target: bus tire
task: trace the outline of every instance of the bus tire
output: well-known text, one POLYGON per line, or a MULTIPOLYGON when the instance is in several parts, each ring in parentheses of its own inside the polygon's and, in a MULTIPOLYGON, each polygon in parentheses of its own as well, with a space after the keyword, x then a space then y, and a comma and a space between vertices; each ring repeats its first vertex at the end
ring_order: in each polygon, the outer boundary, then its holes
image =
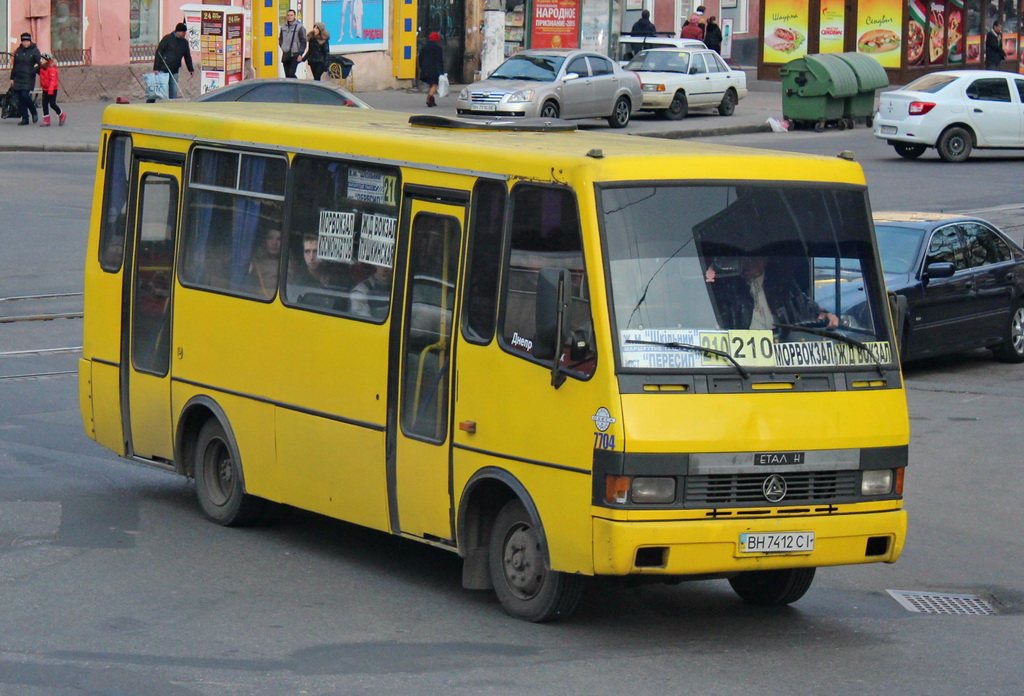
POLYGON ((729 583, 738 596, 745 602, 760 606, 778 606, 790 604, 801 598, 811 586, 815 574, 816 568, 796 568, 789 569, 743 572, 729 579, 729 583))
POLYGON ((196 498, 203 512, 211 521, 224 526, 246 526, 257 522, 265 510, 267 501, 245 493, 241 465, 236 445, 220 422, 215 418, 209 418, 201 429, 196 443, 194 467, 196 498))
POLYGON ((584 580, 582 576, 552 571, 535 523, 519 499, 514 499, 505 504, 495 519, 490 538, 489 551, 489 568, 496 594, 504 610, 513 617, 536 623, 546 622, 569 616, 577 607, 581 598, 584 580))

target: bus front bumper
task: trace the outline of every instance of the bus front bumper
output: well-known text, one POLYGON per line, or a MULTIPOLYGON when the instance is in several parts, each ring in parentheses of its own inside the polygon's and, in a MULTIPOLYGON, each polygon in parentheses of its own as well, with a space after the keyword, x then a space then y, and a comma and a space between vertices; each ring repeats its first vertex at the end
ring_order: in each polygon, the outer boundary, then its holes
POLYGON ((881 512, 747 519, 717 519, 682 521, 618 521, 595 517, 593 521, 594 571, 597 575, 620 575, 638 574, 683 575, 709 574, 802 567, 812 567, 896 561, 901 554, 906 532, 906 513, 902 509, 881 512), (741 551, 740 535, 814 531, 814 549, 806 552, 748 553, 741 551))

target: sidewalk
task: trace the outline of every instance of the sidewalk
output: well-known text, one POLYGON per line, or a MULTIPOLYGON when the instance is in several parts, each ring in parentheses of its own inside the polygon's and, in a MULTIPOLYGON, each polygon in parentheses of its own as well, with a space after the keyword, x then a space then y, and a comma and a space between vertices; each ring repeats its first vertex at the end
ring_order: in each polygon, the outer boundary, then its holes
MULTIPOLYGON (((769 117, 782 118, 780 83, 753 80, 748 78, 749 95, 740 101, 733 116, 723 118, 713 109, 693 110, 688 117, 680 121, 669 121, 644 113, 635 115, 625 134, 676 139, 769 131, 766 121, 769 117)), ((103 111, 112 102, 68 102, 60 105, 69 114, 65 126, 42 128, 37 125, 18 126, 18 118, 0 120, 0 151, 89 152, 97 152, 103 111)), ((453 85, 453 95, 438 100, 439 107, 428 109, 425 104, 425 92, 413 89, 358 93, 359 97, 375 108, 410 113, 427 113, 456 118, 454 103, 456 95, 463 85, 453 85)), ((598 131, 623 132, 609 128, 604 120, 576 121, 581 129, 598 131)))

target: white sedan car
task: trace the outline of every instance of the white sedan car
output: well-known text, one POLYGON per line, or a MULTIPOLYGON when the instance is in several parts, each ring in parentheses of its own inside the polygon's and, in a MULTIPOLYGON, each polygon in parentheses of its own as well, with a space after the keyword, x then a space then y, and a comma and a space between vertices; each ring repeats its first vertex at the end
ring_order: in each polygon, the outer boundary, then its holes
POLYGON ((683 119, 691 107, 716 107, 720 115, 731 116, 739 100, 747 95, 746 74, 741 70, 734 70, 716 53, 710 49, 690 48, 677 49, 659 48, 642 51, 624 66, 625 70, 636 72, 640 77, 643 95, 642 110, 654 112, 671 120, 683 119))
POLYGON ((946 162, 964 162, 974 148, 1024 148, 1024 75, 1006 72, 979 70, 957 70, 937 72, 923 76, 898 90, 882 93, 879 98, 879 110, 874 121, 874 135, 887 141, 902 158, 913 159, 920 157, 928 147, 935 147, 940 157, 946 162))

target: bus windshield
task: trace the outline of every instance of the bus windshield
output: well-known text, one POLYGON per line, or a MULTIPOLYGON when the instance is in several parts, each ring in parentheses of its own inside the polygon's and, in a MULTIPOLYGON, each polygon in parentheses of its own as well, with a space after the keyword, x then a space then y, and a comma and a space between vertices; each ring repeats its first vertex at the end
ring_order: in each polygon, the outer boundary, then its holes
POLYGON ((745 375, 748 368, 879 368, 893 362, 884 292, 874 250, 864 189, 746 183, 733 185, 638 184, 599 187, 600 211, 609 275, 619 367, 643 371, 731 368, 745 375))

